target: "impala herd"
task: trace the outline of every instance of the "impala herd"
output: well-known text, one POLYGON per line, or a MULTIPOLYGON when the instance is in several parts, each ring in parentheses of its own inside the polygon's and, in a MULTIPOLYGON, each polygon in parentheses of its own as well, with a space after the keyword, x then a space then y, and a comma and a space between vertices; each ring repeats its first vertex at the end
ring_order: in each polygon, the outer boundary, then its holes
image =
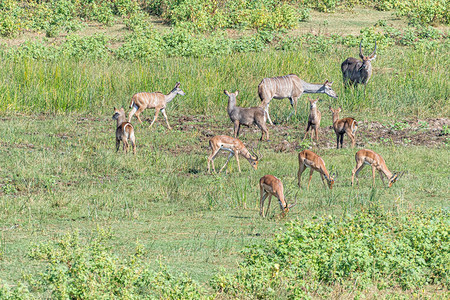
MULTIPOLYGON (((332 88, 332 83, 327 80, 322 84, 313 84, 304 81, 294 74, 269 78, 264 78, 258 86, 258 92, 261 102, 259 106, 246 108, 236 106, 238 91, 231 93, 226 90, 224 92, 228 97, 228 103, 227 112, 234 126, 234 137, 223 135, 216 135, 208 141, 212 152, 207 159, 207 170, 211 174, 211 163, 213 172, 216 173, 214 160, 220 150, 229 151, 229 156, 219 173, 226 167, 230 159, 235 156, 240 173, 239 155, 243 156, 256 171, 259 162, 262 158, 261 154, 257 155, 253 150, 248 150, 242 141, 238 139, 241 124, 247 126, 256 125, 262 132, 260 140, 270 140, 266 122, 273 124, 269 114, 269 104, 272 99, 279 99, 288 98, 294 111, 291 115, 296 112, 298 98, 304 93, 324 93, 333 98, 339 98, 332 88)), ((124 109, 114 108, 113 119, 117 120, 116 137, 116 151, 118 151, 122 140, 124 152, 128 151, 130 141, 135 155, 136 145, 133 126, 130 122, 134 114, 141 124, 140 114, 147 108, 154 108, 156 112, 150 127, 153 125, 161 111, 169 129, 172 129, 169 124, 165 110, 167 104, 178 95, 185 95, 178 81, 172 91, 166 95, 160 92, 148 93, 144 92, 133 95, 130 105, 131 110, 126 121, 124 109)), ((358 184, 358 174, 365 165, 372 166, 373 187, 375 184, 375 174, 377 170, 383 182, 386 175, 389 187, 400 178, 403 173, 393 173, 388 169, 382 156, 369 149, 361 149, 355 155, 356 165, 352 172, 351 183, 353 187, 355 177, 358 184)), ((344 86, 361 84, 366 85, 372 74, 371 61, 376 58, 376 42, 374 51, 368 56, 363 56, 361 42, 359 46, 361 60, 349 57, 341 64, 344 86)), ((297 199, 293 204, 288 205, 281 180, 272 175, 265 175, 260 180, 260 216, 266 217, 269 209, 272 195, 278 199, 283 217, 297 203, 297 199), (264 202, 268 196, 268 205, 264 215, 264 202)), ((337 172, 329 173, 322 158, 311 150, 305 150, 298 153, 299 167, 297 175, 299 188, 301 188, 301 176, 306 169, 310 167, 310 171, 307 189, 309 188, 313 172, 316 171, 320 174, 323 184, 331 190, 338 176, 337 172)), ((343 108, 334 109, 329 106, 331 113, 337 142, 336 149, 342 148, 344 133, 349 137, 354 148, 356 143, 355 134, 358 128, 356 120, 350 117, 339 119, 339 114, 343 108)), ((318 142, 318 132, 322 116, 317 106, 319 98, 314 99, 308 98, 310 105, 310 112, 304 139, 310 130, 312 140, 314 131, 316 141, 318 142)))

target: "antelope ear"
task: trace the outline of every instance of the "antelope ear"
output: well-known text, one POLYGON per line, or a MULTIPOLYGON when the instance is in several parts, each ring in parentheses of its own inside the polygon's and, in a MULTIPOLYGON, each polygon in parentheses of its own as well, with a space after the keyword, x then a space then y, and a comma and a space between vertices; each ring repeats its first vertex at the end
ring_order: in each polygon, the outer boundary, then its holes
POLYGON ((224 90, 224 94, 228 95, 229 97, 229 92, 226 90, 224 90))
POLYGON ((325 85, 330 82, 327 80, 326 80, 324 84, 325 85))
POLYGON ((237 89, 235 92, 236 96, 238 96, 239 92, 237 89))
POLYGON ((375 60, 377 55, 375 54, 369 57, 369 61, 375 60))
POLYGON ((330 87, 332 85, 334 81, 333 81, 329 83, 330 87))
POLYGON ((177 82, 175 86, 177 88, 180 86, 180 82, 177 82))

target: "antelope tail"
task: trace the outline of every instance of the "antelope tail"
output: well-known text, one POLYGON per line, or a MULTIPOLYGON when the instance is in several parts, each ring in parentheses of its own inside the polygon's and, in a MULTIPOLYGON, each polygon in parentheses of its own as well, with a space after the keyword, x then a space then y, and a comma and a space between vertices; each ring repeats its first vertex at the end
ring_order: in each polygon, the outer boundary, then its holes
POLYGON ((357 129, 358 128, 357 123, 354 119, 351 126, 352 133, 355 134, 355 133, 357 129))

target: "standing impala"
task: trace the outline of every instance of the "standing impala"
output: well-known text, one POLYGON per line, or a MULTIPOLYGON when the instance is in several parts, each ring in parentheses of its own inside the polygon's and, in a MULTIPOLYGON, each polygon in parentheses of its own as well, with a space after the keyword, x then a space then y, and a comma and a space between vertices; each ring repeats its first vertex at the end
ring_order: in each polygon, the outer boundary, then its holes
POLYGON ((372 74, 372 68, 371 61, 376 58, 376 48, 377 46, 375 41, 375 47, 372 53, 368 56, 363 56, 361 45, 362 39, 359 46, 360 53, 359 54, 361 60, 351 57, 346 59, 341 65, 341 69, 343 76, 344 86, 361 84, 366 85, 372 74))
POLYGON ((334 109, 330 106, 329 108, 332 113, 333 124, 333 128, 335 132, 337 141, 337 149, 339 149, 339 143, 342 149, 344 133, 348 135, 352 142, 352 148, 354 147, 356 142, 355 138, 355 134, 357 129, 357 123, 354 119, 349 117, 343 119, 339 119, 339 114, 342 108, 334 109))
POLYGON ((260 189, 260 217, 266 217, 268 213, 270 207, 272 195, 278 198, 283 218, 289 210, 289 209, 296 205, 297 201, 289 206, 287 203, 284 194, 283 185, 280 179, 272 175, 266 175, 261 178, 259 183, 260 189), (264 214, 264 201, 268 196, 268 204, 266 214, 264 214))
POLYGON ((335 174, 329 175, 324 162, 322 158, 313 152, 309 150, 304 150, 299 153, 298 185, 301 189, 301 175, 309 166, 310 170, 310 174, 307 188, 309 191, 309 187, 313 172, 315 171, 319 172, 321 176, 322 182, 325 187, 324 176, 327 181, 328 186, 331 190, 335 181, 335 178, 337 178, 337 173, 335 174))
POLYGON ((134 131, 132 124, 126 121, 126 117, 125 113, 124 108, 118 109, 114 107, 114 113, 112 118, 117 121, 116 134, 116 152, 118 151, 120 146, 121 140, 123 144, 123 149, 127 154, 129 146, 128 141, 129 139, 131 143, 133 150, 133 154, 136 154, 136 145, 134 131))
POLYGON ((331 87, 333 82, 326 80, 324 84, 314 84, 308 83, 302 80, 295 74, 290 74, 290 75, 268 78, 264 78, 258 86, 258 90, 259 96, 262 102, 260 106, 265 109, 269 122, 272 126, 273 124, 269 114, 269 103, 273 98, 278 99, 288 98, 296 113, 297 107, 297 99, 304 93, 324 93, 333 98, 337 98, 337 95, 331 87))
POLYGON ((321 113, 317 108, 317 102, 319 101, 319 97, 316 99, 312 99, 308 97, 308 99, 310 103, 310 112, 307 126, 304 138, 302 139, 305 139, 309 130, 311 130, 311 140, 313 136, 313 129, 315 132, 316 141, 319 142, 318 135, 318 130, 320 125, 321 119, 321 113))
POLYGON ((389 171, 384 160, 381 155, 378 154, 371 150, 366 149, 362 149, 355 154, 356 166, 352 171, 352 178, 351 182, 353 186, 355 176, 358 184, 359 184, 358 177, 359 172, 361 171, 366 164, 372 166, 373 188, 375 185, 375 174, 377 170, 383 183, 384 183, 383 175, 387 177, 389 180, 388 186, 391 187, 393 183, 397 181, 403 173, 393 173, 389 171))
POLYGON ((166 109, 166 105, 170 102, 179 94, 183 96, 186 94, 181 90, 179 81, 177 82, 173 90, 169 94, 165 95, 160 92, 151 92, 153 93, 144 92, 133 95, 130 105, 131 110, 128 118, 128 122, 131 122, 131 117, 135 114, 140 123, 143 124, 140 118, 140 114, 147 108, 155 108, 155 114, 154 118, 149 127, 151 127, 156 120, 160 111, 161 111, 165 119, 167 125, 170 130, 172 129, 169 124, 165 110, 166 109))
POLYGON ((208 173, 210 173, 210 164, 212 161, 212 167, 215 174, 216 172, 214 162, 214 160, 219 151, 222 150, 229 151, 230 153, 226 162, 220 170, 219 173, 225 168, 231 158, 235 155, 238 166, 239 173, 241 171, 239 161, 239 154, 246 158, 253 168, 256 170, 259 161, 261 157, 258 157, 255 153, 251 154, 244 145, 239 139, 230 137, 225 135, 214 136, 214 137, 210 139, 209 143, 211 150, 211 154, 208 158, 208 173))

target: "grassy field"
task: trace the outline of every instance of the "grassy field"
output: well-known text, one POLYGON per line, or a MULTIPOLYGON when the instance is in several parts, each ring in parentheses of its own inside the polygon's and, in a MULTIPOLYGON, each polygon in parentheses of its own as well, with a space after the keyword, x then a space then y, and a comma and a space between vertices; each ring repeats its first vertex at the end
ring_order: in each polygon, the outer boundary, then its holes
MULTIPOLYGON (((335 45, 320 54, 307 47, 287 51, 270 48, 265 51, 213 57, 159 59, 152 62, 133 62, 107 59, 98 61, 67 59, 48 61, 20 58, 0 60, 3 71, 0 75, 0 207, 0 279, 13 286, 28 274, 36 275, 47 267, 47 262, 30 257, 32 245, 57 240, 69 232, 77 232, 89 242, 101 230, 108 230, 113 237, 107 243, 120 258, 134 253, 137 244, 145 249, 145 261, 155 268, 164 264, 172 273, 186 273, 208 290, 209 295, 213 295, 210 279, 219 272, 234 272, 242 260, 241 250, 247 246, 266 243, 283 230, 284 223, 295 220, 311 220, 323 216, 341 217, 354 214, 376 203, 384 211, 401 215, 430 210, 449 211, 450 106, 449 63, 448 46, 428 51, 408 47, 379 47, 365 97, 362 89, 344 91, 339 65, 346 57, 358 55, 358 48, 335 45), (255 128, 244 128, 241 138, 247 146, 258 148, 264 156, 255 172, 244 159, 240 160, 243 173, 238 173, 235 160, 231 160, 226 172, 219 175, 207 175, 208 139, 215 135, 232 133, 232 125, 226 112, 227 99, 222 90, 239 90, 238 106, 254 106, 260 103, 256 88, 263 77, 294 73, 308 82, 317 83, 334 80, 333 88, 339 96, 337 100, 321 95, 319 106, 322 116, 319 144, 302 140, 308 114, 306 95, 300 97, 298 114, 286 121, 291 109, 288 100, 273 100, 270 107, 275 126, 269 126, 271 141, 258 143, 260 132, 255 128), (167 130, 162 115, 151 130, 147 127, 155 111, 147 110, 141 115, 147 121, 140 125, 133 119, 137 140, 137 156, 115 152, 113 108, 123 106, 127 112, 132 94, 142 91, 170 91, 178 80, 186 93, 184 97, 179 96, 168 105, 167 114, 174 131, 167 130), (391 171, 405 171, 405 175, 389 189, 383 185, 377 174, 375 188, 371 187, 371 173, 368 167, 360 173, 360 186, 350 187, 351 172, 355 165, 354 154, 361 148, 369 148, 381 154, 391 171), (318 174, 313 175, 310 191, 306 190, 307 174, 303 175, 302 190, 297 187, 298 152, 308 147, 323 157, 328 167, 334 166, 340 173, 332 191, 324 188, 318 174), (283 181, 289 204, 297 194, 298 203, 285 218, 279 218, 279 203, 273 202, 268 219, 259 218, 259 177, 271 173, 283 181), (344 107, 340 117, 353 116, 359 121, 356 149, 349 148, 349 139, 344 137, 344 149, 336 150, 329 105, 344 107)), ((406 25, 404 20, 393 17, 392 13, 357 8, 352 15, 340 12, 333 14, 312 12, 312 20, 301 24, 288 35, 319 31, 326 35, 342 32, 355 34, 362 27, 382 19, 392 23, 396 29, 406 25), (335 24, 343 26, 335 33, 335 24)), ((373 289, 360 293, 383 297, 392 293, 408 297, 421 295, 412 291, 373 289)), ((116 32, 121 40, 120 26, 112 26, 106 34, 116 32)), ((449 294, 447 288, 438 286, 436 296, 449 294)), ((225 162, 226 153, 216 158, 216 167, 225 162)), ((333 296, 339 299, 339 287, 331 287, 333 296)), ((23 37, 8 41, 9 46, 22 42, 23 37)), ((157 23, 156 30, 169 31, 168 27, 157 23)), ((423 290, 425 297, 435 295, 433 291, 423 290)), ((243 33, 230 31, 230 35, 243 33)))

